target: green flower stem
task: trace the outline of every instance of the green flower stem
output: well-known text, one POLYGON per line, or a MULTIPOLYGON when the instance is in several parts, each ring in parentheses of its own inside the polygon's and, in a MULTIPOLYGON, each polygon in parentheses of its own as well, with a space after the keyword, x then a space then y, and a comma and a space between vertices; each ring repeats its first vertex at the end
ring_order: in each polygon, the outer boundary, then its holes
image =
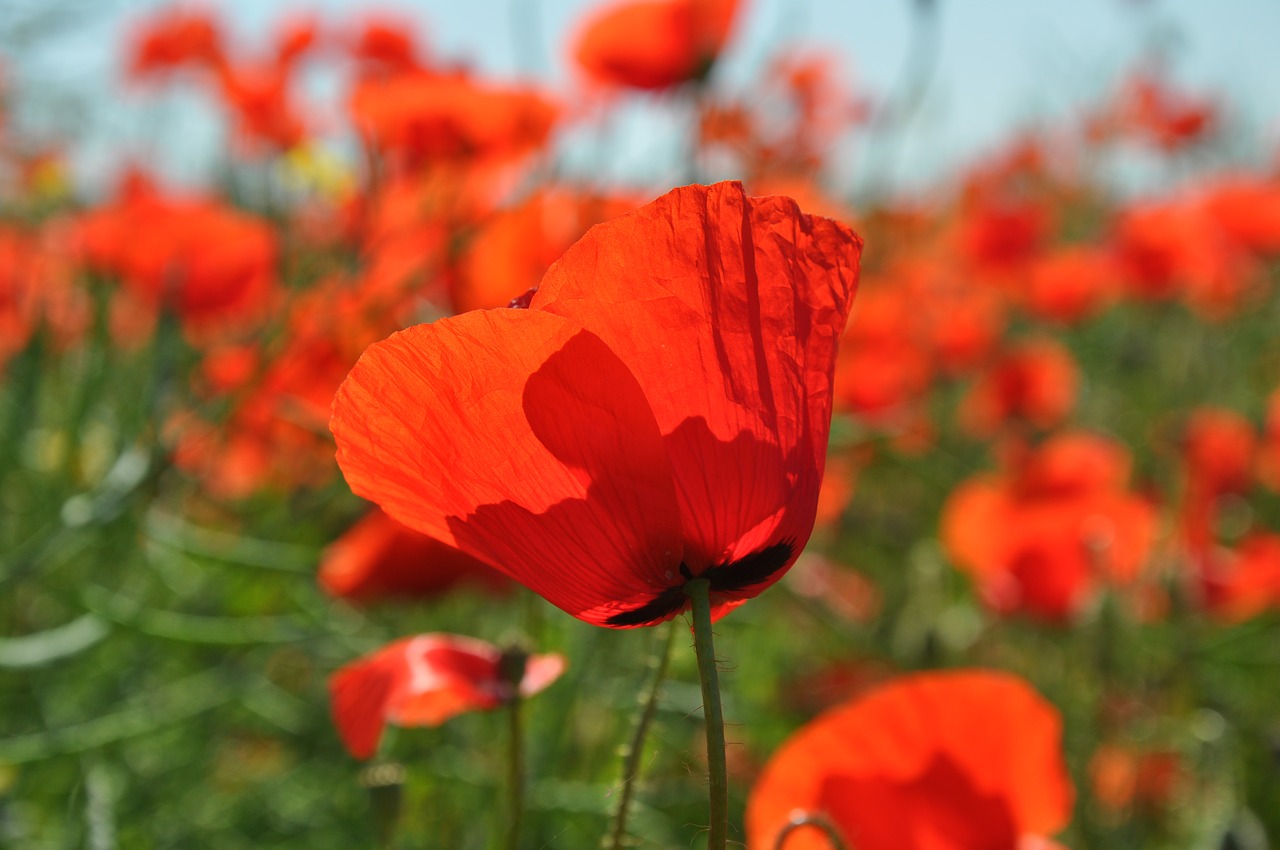
POLYGON ((508 850, 518 850, 525 805, 524 762, 522 724, 522 700, 517 689, 506 709, 509 723, 508 778, 507 784, 509 808, 508 827, 504 847, 508 850))
POLYGON ((704 713, 709 781, 710 819, 707 846, 708 850, 725 850, 727 841, 728 817, 728 790, 724 727, 716 660, 714 652, 709 591, 710 582, 706 579, 692 579, 685 584, 684 591, 691 601, 696 655, 700 674, 704 713))
POLYGON ((654 672, 649 690, 640 708, 631 739, 624 752, 622 771, 622 785, 614 815, 613 826, 607 846, 612 850, 623 850, 626 837, 626 826, 630 805, 640 771, 645 739, 657 711, 662 685, 666 677, 675 637, 681 622, 678 618, 671 621, 661 648, 652 659, 654 672))

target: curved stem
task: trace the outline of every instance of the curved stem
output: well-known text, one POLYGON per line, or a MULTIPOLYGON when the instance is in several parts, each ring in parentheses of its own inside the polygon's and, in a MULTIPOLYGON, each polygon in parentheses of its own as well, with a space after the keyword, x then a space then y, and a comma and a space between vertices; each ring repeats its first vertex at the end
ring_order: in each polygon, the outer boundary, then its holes
POLYGON ((650 687, 642 705, 630 740, 625 751, 622 769, 622 785, 608 845, 611 850, 623 850, 626 834, 626 824, 636 783, 640 772, 644 741, 657 710, 662 686, 666 676, 675 636, 681 622, 678 618, 671 621, 661 648, 651 661, 655 669, 650 687))
POLYGON ((709 782, 710 819, 707 850, 725 850, 728 830, 727 774, 724 727, 717 668, 714 651, 709 593, 710 582, 706 579, 692 579, 684 585, 684 592, 690 599, 696 653, 702 689, 709 782))
POLYGON ((785 845, 791 834, 801 829, 808 827, 822 832, 835 850, 846 850, 846 846, 838 832, 832 824, 820 816, 809 814, 803 814, 791 819, 785 827, 779 832, 774 845, 774 850, 784 850, 785 845))
POLYGON ((509 805, 508 826, 505 846, 506 850, 518 850, 520 843, 520 836, 525 805, 524 764, 522 725, 522 699, 517 690, 507 707, 509 725, 508 754, 508 799, 509 805))

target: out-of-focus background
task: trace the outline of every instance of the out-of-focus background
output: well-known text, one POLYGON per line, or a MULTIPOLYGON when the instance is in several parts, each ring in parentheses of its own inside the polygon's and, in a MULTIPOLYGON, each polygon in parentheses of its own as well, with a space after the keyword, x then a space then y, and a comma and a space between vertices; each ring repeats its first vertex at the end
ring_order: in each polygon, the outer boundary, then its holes
MULTIPOLYGON (((404 327, 478 309, 507 309, 585 232, 686 183, 733 179, 854 227, 866 241, 860 290, 834 366, 832 439, 812 540, 789 574, 716 624, 729 729, 731 837, 768 850, 792 809, 821 814, 859 850, 1027 850, 1034 847, 1265 850, 1280 843, 1280 132, 1280 8, 1271 3, 748 0, 476 0, 466 3, 222 2, 205 6, 89 0, 0 2, 0 847, 560 848, 701 846, 706 810, 698 674, 682 620, 638 763, 621 762, 668 632, 598 628, 576 620, 482 563, 399 525, 349 491, 328 428, 333 396, 363 351, 404 327), (508 843, 512 661, 525 651, 562 655, 565 671, 525 701, 523 831, 508 843), (468 670, 418 677, 438 634, 464 635, 468 670), (800 746, 843 705, 857 724, 835 738, 879 742, 854 752, 800 746), (628 822, 616 820, 628 780, 636 783, 628 822), (930 711, 937 719, 904 731, 891 723, 930 711)), ((815 833, 785 847, 826 847, 815 833)))
MULTIPOLYGON (((1208 94, 1231 96, 1226 108, 1243 131, 1233 147, 1254 157, 1280 136, 1271 108, 1280 77, 1270 38, 1280 27, 1280 10, 1264 0, 1238 0, 1225 8, 1187 0, 1095 0, 1067 5, 1049 2, 975 4, 758 0, 744 8, 715 73, 718 82, 749 97, 771 55, 791 45, 838 58, 840 80, 856 94, 871 99, 920 93, 919 110, 892 140, 895 150, 886 175, 869 175, 851 151, 839 157, 846 179, 922 187, 1028 127, 1051 125, 1100 98, 1133 68, 1157 62, 1178 82, 1208 94)), ((139 21, 165 2, 43 2, 15 0, 4 8, 0 32, 25 120, 54 139, 76 139, 73 161, 78 179, 100 190, 123 155, 142 156, 176 180, 198 183, 225 162, 227 134, 212 105, 197 97, 139 92, 126 82, 120 51, 139 21)), ((576 78, 569 51, 572 35, 594 0, 481 0, 455 4, 381 3, 377 7, 413 27, 432 56, 505 79, 526 78, 571 88, 576 78)), ((681 153, 671 115, 644 103, 628 105, 610 143, 609 177, 656 181, 681 153)), ((290 15, 317 14, 336 28, 355 26, 369 4, 329 0, 306 3, 228 1, 217 3, 220 16, 239 42, 261 46, 290 15)), ((309 101, 329 125, 326 135, 341 140, 340 95, 333 68, 316 61, 302 71, 309 101)), ((1152 181, 1129 156, 1118 179, 1152 181)), ((575 159, 585 170, 597 168, 585 151, 575 159)))

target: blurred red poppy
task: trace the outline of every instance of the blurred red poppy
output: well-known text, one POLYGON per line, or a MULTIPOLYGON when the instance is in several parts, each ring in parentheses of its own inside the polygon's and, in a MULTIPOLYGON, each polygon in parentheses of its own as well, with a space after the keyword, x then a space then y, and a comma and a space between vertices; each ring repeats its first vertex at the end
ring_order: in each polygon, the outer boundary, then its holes
MULTIPOLYGON (((903 676, 817 718, 791 737, 772 757, 749 796, 746 817, 748 847, 773 850, 779 833, 797 812, 823 817, 857 850, 1014 850, 1036 839, 1046 839, 1068 824, 1074 792, 1062 756, 1061 719, 1058 711, 1021 680, 1006 674, 974 670, 903 676)), ((815 831, 797 831, 787 839, 786 850, 827 850, 831 843, 815 831)))
POLYGON ((960 421, 971 434, 991 436, 1005 423, 1016 422, 1047 429, 1060 424, 1070 412, 1075 402, 1079 377, 1075 363, 1067 349, 1059 343, 1048 338, 1021 342, 1010 346, 978 379, 963 400, 959 412, 960 421))
POLYGON ((527 155, 546 142, 560 110, 550 99, 529 87, 505 87, 470 79, 466 74, 416 71, 379 79, 358 81, 350 100, 350 111, 356 127, 381 151, 395 156, 399 165, 413 170, 433 161, 484 158, 505 160, 527 155))
POLYGON ((1089 129, 1094 138, 1101 141, 1112 135, 1126 135, 1148 143, 1163 151, 1173 152, 1202 141, 1216 130, 1220 121, 1216 104, 1208 97, 1194 96, 1174 88, 1161 72, 1145 70, 1133 74, 1121 89, 1117 98, 1103 113, 1092 118, 1089 129))
POLYGON ((47 226, 34 230, 15 224, 2 224, 0 228, 0 376, 8 359, 24 347, 38 328, 43 327, 50 335, 56 348, 66 348, 78 341, 89 327, 92 319, 92 304, 88 294, 80 285, 75 266, 68 256, 61 238, 66 236, 57 228, 47 226))
POLYGON ((1106 252, 1096 248, 1073 246, 1057 249, 1034 259, 1030 265, 1024 303, 1028 311, 1040 318, 1069 324, 1081 321, 1097 313, 1118 294, 1120 271, 1114 259, 1106 252))
POLYGON ((1216 550, 1202 560, 1201 589, 1205 608, 1216 617, 1229 622, 1242 622, 1268 610, 1280 609, 1280 535, 1256 533, 1245 538, 1234 551, 1216 550))
POLYGON ((1207 318, 1221 318, 1237 308, 1253 282, 1255 269, 1249 256, 1238 243, 1217 227, 1204 208, 1183 198, 1132 204, 1117 220, 1113 233, 1115 255, 1129 293, 1143 300, 1159 300, 1181 297, 1207 318))
POLYGON ((878 288, 865 287, 850 320, 841 349, 835 384, 835 392, 839 402, 864 418, 876 422, 899 418, 903 407, 923 395, 932 380, 934 370, 928 350, 917 342, 914 325, 917 317, 912 311, 912 300, 904 290, 885 285, 878 288))
POLYGON ((738 6, 738 0, 623 0, 593 13, 585 22, 575 41, 574 56, 580 66, 594 79, 605 84, 641 89, 661 90, 686 81, 701 79, 709 72, 730 32, 738 6))
POLYGON ((82 216, 77 228, 82 255, 92 268, 118 277, 130 301, 130 308, 151 315, 163 305, 177 313, 188 330, 197 331, 230 323, 242 327, 263 316, 275 289, 276 238, 271 226, 263 220, 202 197, 177 197, 163 194, 144 178, 134 176, 127 182, 120 200, 82 216))
POLYGON ((545 270, 592 225, 634 209, 638 205, 634 200, 556 190, 535 192, 516 205, 498 212, 481 223, 457 259, 450 287, 454 311, 503 306, 537 285, 545 270))
POLYGON ((1242 494, 1251 486, 1254 477, 1257 440, 1253 426, 1245 417, 1231 410, 1207 407, 1194 410, 1188 420, 1183 441, 1183 498, 1179 517, 1184 541, 1194 555, 1206 556, 1214 545, 1217 537, 1217 524, 1223 497, 1242 494))
POLYGON ((367 19, 355 29, 355 35, 348 40, 347 46, 352 56, 360 66, 362 76, 392 76, 422 69, 421 51, 414 34, 413 25, 408 21, 379 15, 367 19))
POLYGON ((837 398, 863 418, 880 425, 902 426, 904 416, 910 419, 912 403, 922 399, 938 373, 962 373, 980 364, 996 344, 1004 324, 1002 300, 993 288, 976 286, 940 257, 916 257, 894 263, 866 286, 847 329, 836 379, 837 398))
POLYGON ((237 134, 245 145, 264 145, 269 149, 286 150, 302 143, 306 136, 305 123, 291 95, 291 78, 292 66, 242 64, 220 68, 217 77, 220 94, 235 120, 237 134))
POLYGON ((189 65, 216 67, 225 61, 222 33, 216 21, 206 10, 170 8, 159 12, 152 18, 143 22, 136 30, 128 59, 130 73, 139 77, 171 71, 189 65))
POLYGON ((1051 209, 1042 203, 1026 201, 1011 201, 981 196, 972 200, 962 212, 957 233, 959 253, 980 270, 1000 272, 1031 259, 1046 240, 1054 223, 1051 209))
POLYGON ((1257 440, 1253 426, 1245 417, 1233 411, 1219 408, 1203 407, 1194 411, 1188 420, 1183 445, 1186 473, 1190 481, 1189 487, 1211 496, 1242 492, 1249 486, 1253 476, 1254 458, 1257 440))
POLYGON ((386 724, 404 727, 436 726, 461 713, 495 709, 519 697, 528 697, 546 688, 562 674, 566 660, 559 654, 529 655, 505 653, 484 641, 448 634, 425 634, 398 640, 337 670, 329 681, 334 721, 345 745, 355 758, 366 759, 374 755, 386 724))
POLYGON ((484 590, 501 592, 511 587, 510 580, 487 565, 435 539, 409 529, 375 508, 326 549, 320 565, 318 581, 329 594, 357 601, 367 601, 386 598, 420 598, 439 595, 461 586, 484 590))
POLYGON ((958 486, 947 500, 941 520, 941 537, 952 559, 975 579, 985 603, 1001 613, 1024 612, 1056 623, 1071 619, 1089 602, 1102 582, 1130 583, 1147 559, 1157 530, 1154 507, 1124 490, 1129 461, 1123 448, 1100 437, 1084 434, 1066 434, 1053 438, 1020 461, 1009 475, 971 479, 958 486))
POLYGON ((394 518, 496 566, 567 612, 597 626, 634 627, 669 620, 685 608, 684 582, 706 576, 719 614, 764 590, 792 564, 812 531, 830 427, 832 374, 837 343, 856 286, 861 240, 843 224, 803 214, 789 198, 746 198, 740 183, 678 188, 644 207, 593 228, 548 271, 528 310, 482 310, 408 329, 368 349, 337 394, 331 426, 338 443, 338 461, 354 491, 382 505, 394 518))
POLYGON ((1210 181, 1199 194, 1199 204, 1209 218, 1237 244, 1255 253, 1274 254, 1280 251, 1280 180, 1236 174, 1210 181))

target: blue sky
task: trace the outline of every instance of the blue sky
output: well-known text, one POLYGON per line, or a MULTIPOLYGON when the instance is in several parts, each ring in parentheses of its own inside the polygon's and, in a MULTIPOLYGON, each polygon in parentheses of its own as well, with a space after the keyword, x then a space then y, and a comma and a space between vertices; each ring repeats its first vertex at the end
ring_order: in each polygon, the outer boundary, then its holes
MULTIPOLYGON (((1274 146, 1280 78, 1280 3, 1252 0, 1211 3, 1201 0, 938 0, 939 49, 935 75, 922 111, 895 155, 891 183, 930 179, 998 144, 1018 127, 1054 123, 1104 93, 1156 45, 1166 49, 1175 77, 1191 90, 1228 93, 1236 121, 1257 141, 1274 146)), ((41 121, 78 138, 77 169, 90 184, 127 156, 144 157, 178 180, 199 181, 219 161, 224 140, 212 111, 193 104, 189 93, 160 98, 120 97, 120 47, 132 23, 163 3, 122 0, 80 1, 87 11, 18 54, 17 74, 31 92, 55 93, 31 104, 41 121)), ((252 45, 265 39, 275 21, 292 11, 315 9, 334 22, 357 19, 362 9, 389 9, 417 22, 433 54, 460 60, 503 79, 532 71, 553 86, 564 87, 572 80, 564 46, 578 19, 599 0, 489 0, 394 2, 223 0, 216 4, 237 36, 252 45), (514 9, 535 25, 511 25, 514 9)), ((850 86, 875 96, 897 86, 911 38, 911 0, 744 0, 744 15, 720 71, 720 84, 746 90, 766 57, 779 45, 801 43, 841 54, 850 86)), ((672 157, 670 117, 640 103, 623 120, 617 169, 647 178, 672 157)))

